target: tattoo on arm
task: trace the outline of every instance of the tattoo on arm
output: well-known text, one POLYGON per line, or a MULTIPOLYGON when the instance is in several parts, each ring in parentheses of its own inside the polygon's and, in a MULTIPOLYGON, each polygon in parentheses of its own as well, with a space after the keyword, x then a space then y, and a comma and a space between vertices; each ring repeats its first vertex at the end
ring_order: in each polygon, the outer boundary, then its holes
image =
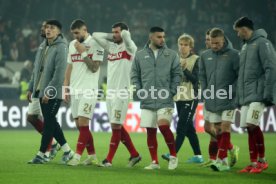
POLYGON ((99 67, 100 63, 99 61, 94 61, 88 57, 85 57, 84 59, 85 63, 89 70, 93 73, 97 72, 99 67))

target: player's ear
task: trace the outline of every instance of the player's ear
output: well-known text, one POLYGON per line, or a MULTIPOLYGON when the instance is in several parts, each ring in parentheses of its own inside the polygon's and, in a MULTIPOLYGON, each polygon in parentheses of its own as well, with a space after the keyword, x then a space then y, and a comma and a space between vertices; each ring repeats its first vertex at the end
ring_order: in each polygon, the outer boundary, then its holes
POLYGON ((153 34, 151 32, 149 35, 149 40, 153 40, 152 39, 153 34))

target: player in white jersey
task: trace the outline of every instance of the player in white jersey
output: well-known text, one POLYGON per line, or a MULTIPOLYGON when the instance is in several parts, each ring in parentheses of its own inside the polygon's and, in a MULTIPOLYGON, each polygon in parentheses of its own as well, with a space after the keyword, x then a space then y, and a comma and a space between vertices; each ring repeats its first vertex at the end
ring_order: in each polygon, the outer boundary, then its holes
POLYGON ((77 19, 72 22, 71 27, 71 31, 75 39, 70 43, 69 47, 68 64, 67 69, 65 75, 64 87, 65 97, 65 101, 69 102, 70 99, 71 105, 72 115, 74 119, 79 130, 79 135, 77 144, 76 153, 73 159, 66 164, 73 166, 79 165, 81 156, 86 147, 88 154, 88 158, 82 164, 87 165, 93 164, 98 165, 98 161, 95 152, 92 134, 89 129, 89 122, 92 117, 93 113, 97 100, 98 81, 99 77, 100 70, 99 68, 100 64, 103 60, 103 55, 104 51, 97 43, 87 31, 87 27, 84 21, 77 19))
POLYGON ((112 130, 112 135, 110 143, 109 152, 106 158, 102 163, 102 166, 107 167, 112 166, 112 161, 121 140, 130 153, 130 157, 128 167, 132 167, 142 159, 139 154, 135 148, 130 137, 128 133, 123 126, 124 121, 126 116, 129 101, 128 96, 128 91, 130 84, 130 73, 132 62, 134 58, 137 48, 135 44, 132 40, 128 27, 125 23, 120 22, 116 23, 112 26, 112 33, 94 33, 93 37, 108 53, 107 93, 107 107, 109 118, 111 124, 112 130), (121 96, 117 94, 126 94, 121 96))

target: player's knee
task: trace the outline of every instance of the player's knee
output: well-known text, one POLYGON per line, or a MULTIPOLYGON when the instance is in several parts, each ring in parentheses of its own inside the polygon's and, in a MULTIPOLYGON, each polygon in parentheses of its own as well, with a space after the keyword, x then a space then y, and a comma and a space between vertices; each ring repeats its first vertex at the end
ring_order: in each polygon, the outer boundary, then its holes
POLYGON ((215 122, 214 127, 216 131, 220 131, 221 127, 221 123, 216 123, 215 122))
POLYGON ((204 126, 205 133, 206 131, 209 135, 210 134, 214 131, 214 129, 213 125, 209 123, 205 123, 204 126))
POLYGON ((78 126, 81 127, 85 126, 89 126, 89 118, 83 117, 79 117, 77 121, 78 122, 78 126))
POLYGON ((231 122, 223 122, 221 125, 221 131, 224 132, 230 132, 231 130, 231 122))
POLYGON ((248 131, 252 131, 258 126, 253 124, 247 123, 247 124, 247 129, 248 131))
POLYGON ((158 122, 158 126, 170 125, 170 122, 168 120, 164 119, 160 119, 158 122))
POLYGON ((204 128, 205 132, 210 134, 211 132, 210 126, 204 125, 204 128))
POLYGON ((38 116, 36 115, 28 115, 27 117, 27 121, 32 124, 36 122, 38 120, 38 116))
POLYGON ((121 129, 122 127, 122 125, 113 123, 111 125, 112 130, 113 129, 121 129))

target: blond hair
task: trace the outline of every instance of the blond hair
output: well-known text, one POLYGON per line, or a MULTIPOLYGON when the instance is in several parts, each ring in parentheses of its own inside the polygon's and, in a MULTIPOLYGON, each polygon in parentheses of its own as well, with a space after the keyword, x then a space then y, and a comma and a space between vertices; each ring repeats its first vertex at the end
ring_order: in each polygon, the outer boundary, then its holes
POLYGON ((189 42, 189 46, 192 48, 194 48, 194 40, 192 36, 188 34, 185 33, 181 35, 178 39, 178 44, 182 41, 189 42))

